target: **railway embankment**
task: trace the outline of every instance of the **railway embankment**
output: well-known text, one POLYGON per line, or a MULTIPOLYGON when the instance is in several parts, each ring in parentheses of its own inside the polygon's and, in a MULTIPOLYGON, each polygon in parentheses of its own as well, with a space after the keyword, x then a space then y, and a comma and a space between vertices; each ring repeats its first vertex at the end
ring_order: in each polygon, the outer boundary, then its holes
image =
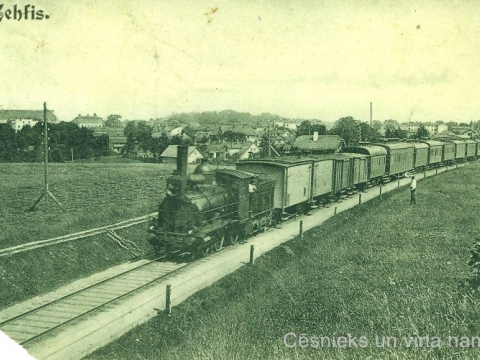
MULTIPOLYGON (((112 308, 107 314, 102 311, 103 321, 95 315, 87 324, 82 322, 77 329, 73 328, 60 330, 58 336, 39 342, 34 349, 36 353, 45 355, 44 351, 50 352, 51 358, 63 358, 77 358, 79 354, 86 355, 90 351, 120 336, 128 330, 156 315, 156 309, 164 309, 165 284, 163 283, 148 294, 138 295, 130 305, 112 308), (62 353, 56 352, 55 347, 68 351, 62 353), (144 305, 142 310, 139 305, 144 305)), ((285 224, 281 230, 273 230, 252 239, 248 244, 236 246, 202 261, 198 268, 194 269, 189 278, 185 273, 180 273, 178 278, 170 280, 173 285, 173 294, 172 299, 173 305, 177 305, 200 290, 214 283, 226 275, 243 266, 248 260, 249 245, 255 245, 256 256, 260 256, 277 246, 297 236, 300 219, 285 224)), ((359 198, 356 196, 341 203, 333 204, 330 208, 317 210, 314 215, 302 218, 304 231, 311 229, 337 214, 334 218, 337 219, 352 211, 343 212, 358 203, 359 198)), ((357 208, 362 215, 372 203, 375 207, 388 202, 390 195, 386 195, 386 191, 394 189, 399 185, 395 182, 385 186, 382 200, 378 200, 379 188, 372 188, 366 193, 362 194, 363 203, 370 201, 367 205, 363 205, 357 208), (374 203, 380 201, 378 205, 374 203)), ((212 299, 205 301, 201 295, 200 307, 215 307, 225 300, 235 303, 237 298, 235 287, 230 289, 233 297, 218 300, 212 299)), ((297 257, 298 249, 294 249, 291 242, 278 250, 282 256, 292 257, 304 263, 303 256, 297 257)), ((301 243, 308 248, 317 246, 323 237, 313 240, 306 232, 301 243)), ((407 207, 408 199, 408 190, 402 189, 402 206, 407 207)), ((325 257, 317 256, 317 262, 333 265, 329 261, 329 256, 327 252, 325 257)), ((109 354, 106 358, 131 358, 127 354, 115 355, 109 354)), ((273 260, 280 266, 289 263, 282 260, 273 260)), ((272 256, 274 252, 266 255, 258 263, 272 256)), ((272 279, 282 286, 282 278, 272 279)), ((400 185, 408 184, 408 179, 402 179, 400 185)), ((348 218, 340 221, 346 227, 348 218)), ((175 313, 181 309, 181 305, 176 308, 175 313)), ((464 168, 478 166, 475 164, 464 168)), ((256 269, 257 264, 250 269, 256 269)), ((324 226, 333 221, 329 220, 324 226)), ((193 297, 195 304, 199 304, 193 297)), ((167 340, 158 340, 163 343, 167 340)), ((251 284, 248 280, 245 284, 251 284)), ((464 171, 459 168, 458 172, 464 171)))
MULTIPOLYGON (((475 358, 478 351, 480 301, 476 295, 462 285, 470 272, 466 263, 469 246, 477 238, 480 221, 477 215, 477 205, 480 200, 479 162, 418 182, 417 205, 410 207, 408 188, 401 188, 346 211, 341 207, 349 201, 337 205, 337 215, 324 222, 322 226, 310 229, 256 260, 254 266, 245 266, 174 307, 172 317, 162 314, 87 357, 88 359, 221 358, 374 358, 396 357, 401 358, 475 358)), ((250 241, 261 248, 260 236, 250 241)), ((285 225, 281 237, 289 232, 285 225)), ((311 216, 305 218, 306 229, 311 216)))

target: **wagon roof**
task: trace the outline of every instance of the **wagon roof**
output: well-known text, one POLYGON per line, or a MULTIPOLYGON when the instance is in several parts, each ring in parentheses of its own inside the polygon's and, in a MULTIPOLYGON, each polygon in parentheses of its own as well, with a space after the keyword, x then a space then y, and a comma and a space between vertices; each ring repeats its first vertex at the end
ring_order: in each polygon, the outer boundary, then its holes
POLYGON ((415 142, 410 144, 414 145, 415 149, 429 148, 429 145, 425 143, 417 142, 415 142))
POLYGON ((257 175, 243 171, 228 169, 220 169, 222 170, 217 170, 217 173, 221 173, 236 177, 236 178, 243 179, 247 179, 259 176, 257 175))
POLYGON ((431 140, 427 140, 423 142, 427 144, 430 146, 443 146, 445 143, 441 141, 431 140))
POLYGON ((366 154, 350 153, 345 153, 341 153, 327 154, 318 156, 314 156, 314 159, 322 160, 341 159, 341 160, 353 158, 362 158, 360 157, 366 158, 367 156, 366 154))
POLYGON ((383 155, 387 155, 387 152, 385 148, 378 146, 373 146, 357 146, 347 147, 343 149, 344 152, 353 153, 359 153, 374 156, 383 155))
POLYGON ((394 143, 376 144, 377 145, 383 147, 390 150, 393 150, 414 148, 414 145, 411 143, 402 142, 398 143, 394 143))
POLYGON ((477 143, 477 141, 470 139, 466 139, 465 142, 468 143, 477 143))
POLYGON ((466 142, 465 140, 448 140, 448 142, 450 142, 454 143, 458 145, 463 144, 467 143, 466 142))
POLYGON ((243 160, 235 164, 237 165, 248 164, 252 165, 253 164, 259 164, 276 166, 281 167, 288 167, 295 166, 301 164, 307 163, 311 163, 313 159, 311 158, 287 158, 275 158, 261 159, 243 160))

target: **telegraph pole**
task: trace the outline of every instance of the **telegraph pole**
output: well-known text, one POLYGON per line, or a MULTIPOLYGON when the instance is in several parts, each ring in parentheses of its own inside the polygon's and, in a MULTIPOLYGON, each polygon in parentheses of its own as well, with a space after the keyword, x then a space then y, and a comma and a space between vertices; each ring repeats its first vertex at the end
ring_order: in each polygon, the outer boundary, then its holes
POLYGON ((372 111, 372 102, 370 102, 370 126, 374 125, 373 124, 372 111))
POLYGON ((44 102, 44 110, 43 114, 44 120, 44 191, 35 202, 29 209, 29 211, 34 211, 36 207, 41 200, 41 199, 45 197, 45 201, 48 209, 48 197, 51 197, 58 206, 64 211, 65 210, 59 201, 55 197, 52 192, 49 191, 48 184, 48 156, 49 152, 48 141, 48 124, 46 114, 47 109, 46 106, 46 102, 44 102))

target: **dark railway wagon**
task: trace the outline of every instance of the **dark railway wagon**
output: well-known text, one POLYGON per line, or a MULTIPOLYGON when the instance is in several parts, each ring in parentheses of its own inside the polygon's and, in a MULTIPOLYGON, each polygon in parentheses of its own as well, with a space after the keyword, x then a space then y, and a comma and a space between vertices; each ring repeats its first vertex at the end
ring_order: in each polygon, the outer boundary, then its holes
POLYGON ((414 167, 416 171, 424 171, 428 164, 428 158, 429 148, 428 144, 418 142, 414 143, 412 143, 414 146, 414 167))
POLYGON ((414 167, 414 152, 415 148, 413 144, 409 143, 388 143, 384 144, 376 144, 385 148, 388 152, 386 169, 386 174, 391 177, 396 176, 394 177, 402 176, 406 172, 412 170, 414 167))
POLYGON ((477 142, 473 140, 467 139, 466 142, 466 158, 469 160, 475 160, 477 156, 477 142))
POLYGON ((341 152, 343 153, 327 155, 327 157, 330 157, 336 161, 348 162, 348 169, 344 169, 343 177, 348 179, 342 183, 342 187, 340 190, 347 188, 360 187, 368 181, 368 166, 367 161, 368 157, 366 155, 351 153, 341 152))
POLYGON ((466 142, 462 140, 450 140, 449 142, 453 143, 455 146, 455 156, 454 158, 456 162, 460 162, 464 160, 466 156, 466 142))
POLYGON ((455 144, 451 142, 443 142, 443 155, 442 160, 445 165, 449 165, 453 163, 455 159, 455 144))
POLYGON ((444 161, 443 154, 444 156, 444 147, 445 143, 439 141, 432 140, 428 140, 423 142, 429 146, 428 157, 428 163, 430 167, 435 167, 439 166, 442 161, 444 161))
POLYGON ((387 151, 384 147, 376 146, 355 146, 353 147, 347 147, 343 149, 343 152, 348 153, 353 153, 366 155, 367 174, 367 178, 370 182, 377 183, 379 179, 385 175, 386 171, 387 151))

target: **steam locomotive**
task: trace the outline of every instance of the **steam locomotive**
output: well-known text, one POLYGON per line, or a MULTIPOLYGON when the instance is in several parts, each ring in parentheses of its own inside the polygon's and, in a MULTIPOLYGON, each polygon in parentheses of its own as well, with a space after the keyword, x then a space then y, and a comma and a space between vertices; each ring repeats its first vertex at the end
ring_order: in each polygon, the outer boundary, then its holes
POLYGON ((167 180, 167 189, 165 198, 158 208, 158 217, 149 225, 150 243, 158 250, 163 251, 167 254, 175 254, 192 258, 200 257, 210 252, 219 250, 225 245, 234 244, 252 234, 272 225, 274 209, 273 204, 275 181, 261 177, 255 174, 237 170, 218 170, 214 173, 207 164, 201 164, 197 166, 193 174, 187 176, 187 167, 188 145, 178 145, 177 150, 177 167, 173 174, 167 180))
POLYGON ((406 174, 461 162, 476 160, 480 152, 479 143, 471 140, 437 141, 430 140, 416 143, 392 143, 356 146, 344 148, 342 153, 309 156, 243 160, 236 164, 236 170, 217 170, 213 172, 207 164, 198 165, 193 174, 187 176, 187 165, 188 145, 178 145, 177 150, 177 167, 172 176, 167 179, 167 195, 158 208, 158 215, 149 226, 150 242, 158 251, 195 258, 220 249, 225 245, 233 244, 255 233, 298 214, 303 214, 314 208, 382 183, 402 177, 406 174))

